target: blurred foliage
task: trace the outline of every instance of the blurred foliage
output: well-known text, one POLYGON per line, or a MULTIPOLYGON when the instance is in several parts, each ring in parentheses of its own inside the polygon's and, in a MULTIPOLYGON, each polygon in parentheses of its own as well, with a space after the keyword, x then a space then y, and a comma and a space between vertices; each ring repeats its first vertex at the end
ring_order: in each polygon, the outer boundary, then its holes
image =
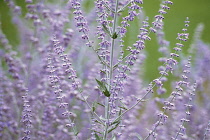
POLYGON ((8 6, 7 6, 3 0, 0 0, 0 18, 1 28, 3 32, 7 37, 10 43, 13 47, 17 45, 18 43, 19 45, 19 39, 16 26, 12 23, 12 16, 10 14, 8 6))
MULTIPOLYGON (((203 23, 205 27, 204 26, 204 31, 202 37, 203 40, 210 43, 210 39, 208 35, 210 31, 210 15, 208 12, 210 8, 210 1, 208 0, 199 0, 201 1, 195 0, 187 0, 175 1, 171 0, 175 3, 171 6, 171 8, 165 16, 164 24, 165 23, 164 29, 166 37, 166 40, 170 41, 171 47, 172 48, 174 47, 177 42, 176 38, 178 32, 181 32, 181 30, 184 26, 184 22, 187 16, 190 20, 190 28, 189 26, 188 31, 190 34, 190 39, 185 43, 184 52, 186 53, 190 45, 193 41, 193 37, 196 26, 200 23, 203 23)), ((146 77, 148 77, 149 81, 155 78, 156 73, 151 72, 150 70, 153 69, 159 65, 157 61, 157 59, 159 56, 156 50, 158 49, 157 45, 156 41, 152 35, 153 41, 148 42, 147 50, 148 52, 146 77), (157 48, 157 49, 154 50, 154 48, 157 48)), ((148 0, 144 1, 144 6, 145 14, 150 17, 154 17, 157 13, 159 7, 160 1, 161 0, 148 0)), ((151 21, 154 19, 150 19, 151 21)))

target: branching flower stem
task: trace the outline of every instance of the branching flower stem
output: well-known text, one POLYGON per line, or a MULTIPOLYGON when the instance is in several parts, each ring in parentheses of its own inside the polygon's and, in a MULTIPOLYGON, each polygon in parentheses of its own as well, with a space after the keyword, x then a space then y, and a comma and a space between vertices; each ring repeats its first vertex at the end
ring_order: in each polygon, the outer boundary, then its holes
MULTIPOLYGON (((160 117, 157 123, 153 129, 154 130, 150 131, 146 138, 143 139, 146 140, 155 132, 157 128, 160 124, 163 118, 164 117, 160 117)), ((172 99, 168 102, 172 103, 173 102, 176 96, 176 95, 177 94, 173 95, 172 99)), ((163 114, 165 114, 167 110, 168 109, 164 108, 163 114)), ((178 93, 178 90, 175 92, 178 93)), ((182 85, 183 84, 179 85, 182 86, 182 85)))
MULTIPOLYGON (((111 90, 111 85, 113 74, 113 65, 114 51, 115 39, 117 38, 112 38, 111 49, 110 63, 109 72, 109 84, 108 89, 110 93, 111 90)), ((107 138, 109 123, 108 124, 109 120, 109 116, 110 117, 109 113, 110 111, 109 98, 105 98, 105 117, 107 121, 105 125, 105 129, 103 139, 106 140, 107 138)), ((115 8, 114 19, 112 30, 112 34, 114 34, 116 29, 117 19, 117 12, 118 8, 119 0, 116 0, 116 4, 115 8)))
POLYGON ((117 13, 119 13, 123 11, 124 11, 125 7, 126 9, 130 3, 134 1, 132 0, 130 0, 126 5, 117 11, 117 13))
MULTIPOLYGON (((114 122, 120 118, 125 114, 131 110, 135 107, 141 102, 145 102, 144 101, 147 96, 153 89, 157 84, 155 82, 151 88, 150 86, 150 89, 139 99, 138 100, 135 104, 125 111, 120 115, 112 122, 114 122)), ((160 80, 163 78, 164 74, 161 74, 159 78, 157 79, 160 80)), ((167 73, 168 71, 166 68, 163 73, 167 73)), ((166 65, 166 62, 163 64, 166 65)), ((174 56, 170 57, 173 58, 173 57, 174 56)), ((177 52, 176 50, 175 52, 177 52)))

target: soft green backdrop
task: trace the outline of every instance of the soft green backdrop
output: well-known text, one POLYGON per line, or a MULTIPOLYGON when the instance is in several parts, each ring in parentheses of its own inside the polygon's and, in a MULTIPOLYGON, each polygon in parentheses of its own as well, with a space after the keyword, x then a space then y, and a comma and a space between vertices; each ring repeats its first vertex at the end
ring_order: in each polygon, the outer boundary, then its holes
MULTIPOLYGON (((185 53, 188 48, 189 48, 193 38, 194 32, 196 27, 199 23, 203 23, 205 27, 202 36, 202 38, 205 42, 210 43, 210 0, 171 0, 175 3, 171 6, 171 9, 165 17, 165 25, 164 30, 165 28, 166 39, 171 42, 171 47, 174 47, 176 42, 177 33, 180 32, 183 27, 185 18, 189 16, 190 22, 190 26, 188 32, 190 33, 190 37, 189 41, 185 44, 185 53)), ((145 5, 145 8, 146 14, 150 16, 148 17, 152 17, 156 14, 159 7, 159 1, 161 0, 146 0, 144 1, 145 5)), ((149 44, 147 49, 149 53, 148 54, 148 63, 152 64, 151 65, 147 65, 147 69, 152 69, 152 66, 157 67, 156 63, 157 64, 154 60, 158 60, 155 58, 159 57, 158 55, 154 55, 154 48, 157 48, 154 42, 150 42, 147 44, 149 44)), ((156 74, 152 75, 149 71, 145 74, 149 77, 150 80, 154 79, 156 74)))
MULTIPOLYGON (((209 35, 210 31, 210 0, 173 0, 174 3, 168 13, 165 17, 165 26, 164 28, 167 40, 171 42, 171 49, 177 41, 176 39, 177 33, 180 32, 183 27, 185 18, 188 17, 190 18, 190 28, 189 26, 190 40, 186 44, 185 52, 189 48, 192 41, 193 34, 196 27, 199 23, 203 23, 205 27, 202 36, 202 38, 205 42, 210 43, 210 39, 209 35)), ((147 54, 145 74, 145 80, 150 81, 155 78, 156 78, 158 73, 157 68, 159 64, 157 60, 160 56, 157 50, 158 48, 155 37, 151 33, 152 41, 147 42, 147 46, 146 49, 148 53, 147 54)), ((7 5, 1 0, 0 1, 0 15, 1 27, 3 31, 6 35, 9 40, 11 45, 15 48, 19 42, 19 39, 16 27, 11 21, 12 20, 7 5)), ((145 12, 146 16, 150 17, 150 23, 153 19, 153 18, 157 13, 160 4, 160 0, 145 0, 143 5, 145 12)), ((130 45, 130 47, 135 40, 136 42, 136 36, 138 33, 138 21, 133 22, 134 28, 130 28, 130 29, 126 36, 126 40, 125 45, 130 45)), ((16 3, 23 8, 23 16, 26 11, 24 0, 16 0, 16 3)), ((87 0, 85 5, 92 5, 94 1, 87 0)))

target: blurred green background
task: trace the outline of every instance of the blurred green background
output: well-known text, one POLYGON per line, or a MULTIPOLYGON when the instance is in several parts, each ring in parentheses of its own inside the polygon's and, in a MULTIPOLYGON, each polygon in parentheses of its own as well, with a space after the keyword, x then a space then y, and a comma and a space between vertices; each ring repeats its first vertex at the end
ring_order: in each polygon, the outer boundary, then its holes
MULTIPOLYGON (((171 8, 165 16, 165 25, 164 29, 166 37, 166 38, 169 42, 170 40, 171 48, 175 47, 175 43, 177 43, 176 37, 178 32, 180 33, 182 28, 184 27, 184 22, 187 16, 188 18, 189 16, 190 24, 188 31, 190 34, 189 38, 190 38, 188 42, 185 43, 184 52, 187 52, 187 50, 193 42, 193 36, 196 28, 199 23, 203 23, 204 25, 204 31, 202 35, 203 42, 210 43, 210 0, 171 0, 175 3, 171 6, 171 8)), ((156 61, 159 56, 154 54, 154 49, 158 49, 158 47, 156 47, 156 43, 154 40, 153 42, 149 42, 148 45, 147 49, 148 53, 147 62, 151 64, 152 65, 147 65, 147 69, 153 69, 152 66, 156 67, 158 66, 156 61)), ((144 0, 145 6, 146 15, 150 17, 155 17, 153 16, 157 13, 159 6, 160 0, 144 0)), ((153 75, 150 76, 151 73, 148 71, 146 71, 146 75, 150 78, 148 79, 151 80, 156 77, 155 76, 157 71, 155 70, 153 75)))
MULTIPOLYGON (((166 40, 170 41, 170 46, 171 48, 175 47, 175 42, 176 44, 178 40, 176 40, 177 34, 178 33, 182 32, 181 30, 184 26, 184 22, 187 16, 190 20, 190 26, 188 29, 189 34, 190 32, 189 40, 185 43, 184 52, 186 53, 188 49, 193 42, 193 36, 196 28, 199 23, 203 23, 204 25, 204 30, 202 34, 202 40, 207 43, 210 43, 210 0, 174 0, 174 5, 170 6, 171 8, 165 16, 164 24, 165 24, 164 28, 166 39, 166 40)), ((152 40, 147 42, 146 48, 147 52, 146 66, 145 73, 145 78, 148 82, 157 77, 158 73, 157 68, 160 64, 157 59, 161 56, 160 55, 158 51, 158 47, 155 36, 154 34, 150 34, 152 40)), ((159 8, 160 2, 160 0, 144 0, 143 9, 145 13, 145 15, 149 17, 150 24, 154 19, 155 14, 156 15, 159 8)), ((129 39, 128 45, 129 45, 136 40, 135 36, 138 34, 138 30, 133 29, 135 30, 130 30, 127 36, 126 36, 128 41, 129 39)), ((137 26, 138 22, 135 22, 134 25, 137 26)))
MULTIPOLYGON (((176 45, 173 45, 177 42, 176 38, 178 32, 181 32, 181 30, 184 26, 184 21, 188 16, 190 20, 190 26, 188 31, 190 34, 190 40, 185 43, 185 53, 192 42, 194 31, 196 27, 199 23, 203 23, 205 27, 204 26, 204 31, 202 35, 202 38, 204 42, 210 43, 210 35, 209 37, 210 29, 210 0, 173 0, 174 3, 171 8, 165 16, 165 25, 164 29, 167 41, 170 41, 171 47, 172 48, 176 45)), ((7 37, 11 45, 15 48, 19 43, 19 39, 16 26, 12 22, 12 18, 9 12, 9 7, 5 4, 4 0, 0 0, 0 14, 1 28, 7 37)), ((155 35, 151 33, 152 41, 147 42, 146 50, 148 51, 147 55, 145 73, 145 78, 148 82, 157 77, 158 74, 157 67, 161 64, 157 61, 160 56, 158 52, 158 47, 155 36, 155 35)), ((160 4, 160 0, 144 0, 143 9, 145 11, 145 15, 149 17, 150 24, 153 21, 154 17, 157 13, 160 4)), ((141 21, 136 20, 131 27, 126 36, 125 46, 132 46, 132 43, 136 41, 136 36, 138 33, 139 22, 141 21)), ((15 0, 17 4, 22 7, 23 18, 26 12, 25 4, 24 0, 15 0)), ((86 5, 93 6, 93 0, 86 0, 86 5)))

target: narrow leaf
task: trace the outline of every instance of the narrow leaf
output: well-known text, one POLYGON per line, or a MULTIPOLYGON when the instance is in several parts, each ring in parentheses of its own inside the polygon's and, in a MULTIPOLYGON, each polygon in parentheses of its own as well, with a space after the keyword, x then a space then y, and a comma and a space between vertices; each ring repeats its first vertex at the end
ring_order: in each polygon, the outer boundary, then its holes
POLYGON ((97 79, 95 79, 97 82, 99 86, 99 88, 103 94, 107 97, 110 97, 110 93, 107 89, 104 82, 100 81, 97 79))
POLYGON ((110 97, 110 94, 106 87, 105 86, 105 91, 103 91, 103 93, 106 97, 110 97))
POLYGON ((97 120, 93 121, 100 124, 103 124, 101 125, 106 126, 104 124, 97 120))
POLYGON ((103 133, 92 129, 88 129, 95 132, 96 133, 102 134, 103 133))
POLYGON ((84 89, 80 88, 78 89, 81 94, 83 91, 83 90, 84 89))
MULTIPOLYGON (((112 122, 111 125, 120 123, 121 117, 117 118, 119 119, 116 119, 116 121, 112 122)), ((122 111, 121 108, 118 115, 120 116, 122 114, 122 111)))
MULTIPOLYGON (((102 59, 98 54, 97 55, 98 57, 101 63, 102 63, 108 67, 111 67, 103 60, 102 59)), ((96 50, 94 50, 96 52, 97 54, 96 50)))
POLYGON ((113 11, 105 2, 103 3, 106 8, 113 13, 115 13, 114 9, 113 11))
POLYGON ((119 36, 118 35, 115 31, 112 36, 113 39, 115 39, 119 36))
POLYGON ((115 121, 110 124, 113 125, 121 122, 120 121, 119 119, 115 121))
POLYGON ((106 72, 102 70, 99 71, 103 73, 106 74, 106 72))
POLYGON ((119 115, 119 117, 122 113, 122 110, 120 108, 119 115))
POLYGON ((116 69, 117 68, 119 64, 115 64, 117 65, 114 65, 113 69, 116 69))
POLYGON ((103 87, 105 87, 104 83, 100 81, 97 79, 95 79, 98 84, 100 89, 104 90, 105 88, 103 87))
POLYGON ((129 110, 127 108, 120 106, 118 107, 126 110, 129 110))
POLYGON ((99 104, 99 105, 104 107, 106 106, 98 102, 96 103, 99 104))
POLYGON ((79 133, 77 130, 75 133, 75 135, 76 137, 79 133))
POLYGON ((98 136, 95 132, 95 136, 96 140, 103 140, 98 136))
POLYGON ((92 110, 94 113, 96 109, 96 105, 95 101, 92 105, 92 110))
POLYGON ((105 24, 102 24, 104 32, 105 31, 108 35, 109 34, 110 37, 111 35, 111 34, 109 30, 108 29, 105 24))
POLYGON ((113 130, 117 128, 120 123, 119 121, 114 127, 109 130, 108 129, 108 133, 112 132, 113 130))

